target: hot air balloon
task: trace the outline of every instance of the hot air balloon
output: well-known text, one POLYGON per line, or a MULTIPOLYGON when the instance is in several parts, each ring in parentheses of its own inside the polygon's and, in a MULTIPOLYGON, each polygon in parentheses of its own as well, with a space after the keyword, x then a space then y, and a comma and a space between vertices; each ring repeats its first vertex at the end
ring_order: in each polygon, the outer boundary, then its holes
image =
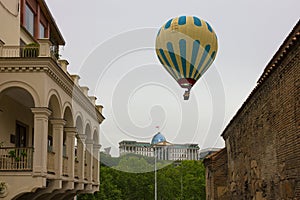
POLYGON ((194 16, 181 16, 170 19, 162 26, 158 32, 156 39, 156 52, 160 62, 169 73, 178 83, 182 88, 186 88, 187 90, 184 94, 184 100, 188 100, 189 98, 190 91, 193 86, 203 75, 215 59, 218 47, 217 37, 211 26, 205 21, 194 16))

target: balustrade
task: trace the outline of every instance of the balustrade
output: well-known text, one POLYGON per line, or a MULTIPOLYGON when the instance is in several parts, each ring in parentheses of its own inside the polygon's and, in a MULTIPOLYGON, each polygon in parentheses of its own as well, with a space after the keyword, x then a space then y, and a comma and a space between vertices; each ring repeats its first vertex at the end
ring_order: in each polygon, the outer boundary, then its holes
POLYGON ((8 147, 4 148, 0 148, 0 171, 31 171, 32 169, 33 153, 33 149, 32 147, 20 148, 11 147, 8 147))

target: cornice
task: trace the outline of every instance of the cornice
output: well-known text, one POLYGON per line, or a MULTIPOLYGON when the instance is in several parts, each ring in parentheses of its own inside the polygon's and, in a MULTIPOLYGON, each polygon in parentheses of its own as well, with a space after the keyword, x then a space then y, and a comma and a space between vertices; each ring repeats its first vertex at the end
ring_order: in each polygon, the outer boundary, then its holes
POLYGON ((84 95, 80 88, 75 84, 69 74, 65 73, 55 61, 51 58, 25 58, 27 59, 21 58, 0 58, 0 73, 46 73, 52 80, 64 90, 69 97, 84 108, 89 115, 94 119, 98 121, 99 125, 105 118, 99 111, 92 103, 88 97, 84 95))

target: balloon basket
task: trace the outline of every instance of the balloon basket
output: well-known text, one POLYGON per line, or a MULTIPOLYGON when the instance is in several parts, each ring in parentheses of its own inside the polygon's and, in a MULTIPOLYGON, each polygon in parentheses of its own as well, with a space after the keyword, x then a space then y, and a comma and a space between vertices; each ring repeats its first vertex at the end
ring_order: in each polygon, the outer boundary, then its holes
POLYGON ((184 96, 183 94, 184 100, 189 100, 190 92, 190 90, 186 90, 188 91, 185 91, 184 96))

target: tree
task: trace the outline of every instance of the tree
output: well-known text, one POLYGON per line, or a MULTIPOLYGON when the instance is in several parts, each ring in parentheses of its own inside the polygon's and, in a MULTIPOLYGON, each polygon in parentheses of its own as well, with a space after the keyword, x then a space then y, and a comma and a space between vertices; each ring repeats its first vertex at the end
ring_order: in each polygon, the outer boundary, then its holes
MULTIPOLYGON (((109 167, 102 164, 100 170, 100 185, 99 192, 97 192, 93 195, 80 195, 79 200, 104 200, 150 200, 154 199, 154 164, 153 160, 138 156, 131 155, 129 156, 124 156, 119 158, 119 162, 113 167, 109 167), (136 173, 139 172, 146 171, 150 171, 146 173, 136 173)), ((176 200, 200 200, 205 199, 205 168, 201 161, 183 161, 176 164, 169 164, 166 162, 162 162, 158 163, 158 167, 165 166, 157 171, 158 199, 163 200, 173 199, 176 200)))

